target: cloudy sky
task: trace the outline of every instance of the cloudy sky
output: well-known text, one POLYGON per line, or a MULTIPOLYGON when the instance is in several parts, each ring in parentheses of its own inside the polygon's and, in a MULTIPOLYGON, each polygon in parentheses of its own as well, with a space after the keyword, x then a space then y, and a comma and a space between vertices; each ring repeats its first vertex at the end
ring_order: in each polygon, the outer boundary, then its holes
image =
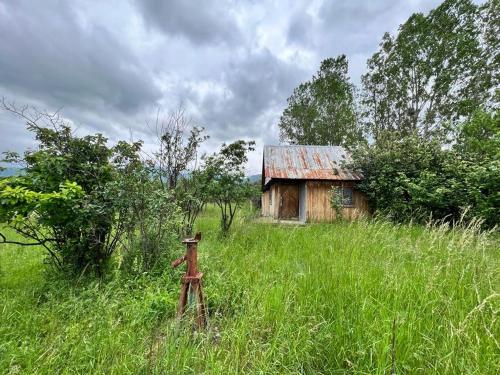
MULTIPOLYGON (((322 59, 344 53, 349 58, 351 78, 356 85, 364 72, 367 58, 374 53, 384 32, 393 32, 414 12, 426 12, 438 5, 440 0, 405 0, 243 1, 204 1, 172 0, 43 1, 1 0, 0 5, 0 96, 11 102, 33 105, 51 111, 59 109, 66 118, 73 122, 79 134, 100 132, 108 136, 111 142, 121 139, 143 139, 147 150, 154 148, 153 135, 146 123, 160 110, 164 115, 182 106, 194 124, 204 126, 211 139, 202 147, 205 152, 215 151, 220 144, 238 139, 257 140, 257 149, 251 156, 247 173, 260 173, 262 145, 279 143, 277 123, 291 93, 300 82, 307 80, 316 72, 322 59)), ((26 132, 24 124, 8 113, 0 112, 0 151, 11 150, 21 151, 33 146, 32 137, 26 132)))

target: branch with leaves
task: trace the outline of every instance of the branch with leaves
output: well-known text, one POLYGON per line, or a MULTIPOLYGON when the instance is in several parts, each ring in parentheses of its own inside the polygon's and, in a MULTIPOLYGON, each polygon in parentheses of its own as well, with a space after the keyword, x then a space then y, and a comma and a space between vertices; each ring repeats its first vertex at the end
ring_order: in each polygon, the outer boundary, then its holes
POLYGON ((248 159, 247 153, 254 150, 255 141, 246 142, 242 140, 238 140, 228 145, 223 144, 219 152, 212 155, 205 159, 205 172, 208 177, 208 189, 209 199, 219 207, 221 214, 221 230, 224 236, 228 232, 233 222, 236 213, 241 204, 248 200, 255 193, 255 187, 249 182, 244 173, 244 168, 248 159))

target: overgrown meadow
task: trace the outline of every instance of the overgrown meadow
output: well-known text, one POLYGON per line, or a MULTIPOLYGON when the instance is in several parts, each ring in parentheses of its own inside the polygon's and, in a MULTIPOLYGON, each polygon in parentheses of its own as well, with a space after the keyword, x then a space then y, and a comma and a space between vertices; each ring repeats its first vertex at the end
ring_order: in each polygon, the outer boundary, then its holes
MULTIPOLYGON (((205 273, 204 284, 209 310, 209 328, 202 332, 194 332, 189 316, 179 324, 174 320, 182 270, 165 269, 162 274, 127 277, 123 272, 113 272, 100 281, 86 276, 72 280, 54 277, 43 262, 44 256, 41 248, 6 245, 0 251, 0 373, 14 374, 95 373, 124 374, 150 373, 167 374, 277 374, 405 373, 494 374, 500 372, 498 311, 499 307, 498 238, 491 234, 479 233, 474 226, 451 230, 445 225, 423 226, 397 225, 375 220, 299 226, 283 226, 258 222, 249 209, 239 215, 228 238, 219 237, 219 217, 215 207, 208 206, 195 226, 204 236, 199 246, 200 267, 205 273)), ((113 258, 114 266, 119 266, 120 256, 117 252, 113 258)), ((180 256, 184 249, 180 246, 174 256, 180 256)))
MULTIPOLYGON (((189 91, 174 86, 177 63, 157 70, 150 47, 145 60, 126 52, 108 83, 89 91, 75 57, 75 48, 91 56, 93 46, 82 48, 78 44, 107 31, 103 17, 94 26, 95 11, 62 12, 49 10, 32 14, 3 5, 0 15, 22 14, 27 23, 55 24, 58 35, 64 32, 63 22, 51 22, 59 14, 78 17, 70 24, 79 26, 85 19, 85 36, 59 46, 56 39, 37 36, 35 51, 58 51, 57 55, 73 57, 59 78, 54 63, 16 66, 17 48, 8 48, 3 63, 16 68, 0 76, 13 98, 0 98, 0 110, 25 123, 31 139, 13 130, 18 123, 5 123, 4 145, 31 145, 27 150, 1 150, 0 169, 19 167, 17 175, 0 178, 0 374, 446 374, 500 374, 499 280, 500 155, 499 76, 500 1, 445 0, 430 11, 414 13, 392 33, 384 33, 356 86, 349 75, 349 55, 327 56, 330 35, 320 43, 298 43, 310 61, 325 57, 316 73, 293 89, 278 120, 276 111, 285 100, 284 90, 309 71, 292 56, 266 45, 267 33, 290 34, 278 28, 297 22, 281 22, 262 29, 257 18, 249 30, 259 29, 259 44, 254 37, 242 38, 233 62, 234 50, 210 59, 216 48, 207 48, 206 59, 229 66, 230 72, 214 78, 225 92, 196 84, 197 75, 189 75, 189 91), (249 153, 262 144, 277 139, 300 146, 339 146, 345 149, 345 161, 331 164, 334 181, 356 172, 363 178, 354 187, 366 196, 374 219, 328 224, 282 225, 263 222, 247 203, 259 204, 262 191, 289 174, 265 173, 252 185, 246 172, 260 170, 261 164, 247 165, 249 153), (209 311, 209 328, 195 331, 189 313, 181 323, 175 317, 183 266, 173 270, 168 264, 184 252, 180 238, 203 232, 199 253, 209 311), (134 101, 122 90, 134 83, 135 57, 154 64, 144 75, 156 93, 134 101), (144 113, 158 104, 178 102, 190 104, 166 115, 144 113), (111 142, 97 128, 115 140, 131 127, 146 139, 111 142), (46 110, 16 103, 16 98, 50 107, 46 110), (218 142, 223 143, 212 154, 201 154, 218 142), (90 121, 76 132, 74 126, 84 119, 90 121), (69 118, 55 109, 67 105, 69 118), (188 99, 199 91, 201 101, 188 99), (424 225, 429 216, 438 222, 424 225), (212 112, 206 103, 218 105, 212 112)), ((287 159, 282 169, 324 170, 326 163, 287 159)), ((299 5, 305 15, 324 13, 312 21, 332 22, 315 1, 310 7, 299 5)), ((230 3, 218 17, 244 19, 244 4, 235 12, 230 3)), ((101 61, 85 57, 84 71, 101 71, 101 61)), ((333 210, 341 210, 342 203, 340 191, 330 201, 333 210)), ((348 15, 364 4, 338 10, 348 15)), ((190 13, 193 24, 210 25, 190 13)), ((217 47, 235 48, 217 39, 217 47)), ((213 82, 204 72, 202 82, 213 82)))

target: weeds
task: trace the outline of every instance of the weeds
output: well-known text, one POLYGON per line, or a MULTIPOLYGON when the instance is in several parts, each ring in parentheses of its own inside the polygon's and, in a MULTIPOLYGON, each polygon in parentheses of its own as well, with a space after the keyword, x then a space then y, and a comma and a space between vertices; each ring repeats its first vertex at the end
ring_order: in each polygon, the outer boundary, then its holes
POLYGON ((205 274, 205 291, 209 308, 210 330, 194 333, 188 323, 175 330, 175 315, 181 270, 166 270, 162 276, 125 277, 118 273, 108 282, 81 281, 77 286, 45 278, 42 258, 36 249, 4 248, 0 253, 2 272, 0 276, 0 373, 55 373, 69 371, 80 373, 199 373, 222 374, 245 373, 275 374, 390 373, 498 373, 499 333, 498 318, 498 242, 494 233, 481 233, 477 224, 455 230, 440 222, 426 226, 394 225, 381 219, 293 227, 254 223, 248 213, 235 219, 233 231, 222 241, 217 234, 218 218, 212 207, 208 208, 196 226, 205 235, 199 245, 199 267, 205 274))

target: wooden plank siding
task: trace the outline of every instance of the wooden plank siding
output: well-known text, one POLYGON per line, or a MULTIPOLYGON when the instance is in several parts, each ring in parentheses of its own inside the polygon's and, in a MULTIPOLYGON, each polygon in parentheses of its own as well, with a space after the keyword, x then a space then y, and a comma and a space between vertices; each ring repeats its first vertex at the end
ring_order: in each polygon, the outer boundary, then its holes
POLYGON ((261 204, 262 202, 262 216, 267 216, 278 217, 279 207, 277 203, 278 197, 278 193, 279 185, 274 184, 270 188, 270 189, 262 193, 261 204), (270 202, 270 194, 272 194, 272 198, 270 202))
MULTIPOLYGON (((369 209, 367 199, 365 195, 355 189, 355 183, 344 181, 307 181, 300 184, 304 186, 299 197, 299 202, 301 209, 306 211, 300 214, 300 220, 308 222, 327 222, 336 220, 336 213, 332 208, 330 202, 331 186, 342 186, 348 188, 353 188, 353 207, 343 207, 343 216, 345 219, 352 220, 369 213, 369 209)), ((279 183, 271 185, 270 189, 262 193, 262 216, 272 217, 278 220, 280 213, 280 195, 288 187, 279 183), (270 194, 272 194, 272 198, 270 203, 270 194)))
POLYGON ((341 186, 351 188, 353 188, 353 207, 343 207, 343 218, 350 220, 368 214, 368 204, 366 196, 362 193, 356 190, 354 183, 343 181, 307 181, 306 186, 307 184, 307 211, 306 218, 307 222, 326 222, 335 220, 336 214, 332 208, 330 202, 331 186, 341 186))
POLYGON ((272 204, 270 208, 271 211, 274 218, 279 218, 279 209, 280 189, 280 184, 276 184, 271 187, 272 195, 272 204))
POLYGON ((265 191, 262 193, 261 200, 261 210, 262 216, 266 216, 264 217, 270 216, 270 210, 269 195, 269 191, 265 191))

